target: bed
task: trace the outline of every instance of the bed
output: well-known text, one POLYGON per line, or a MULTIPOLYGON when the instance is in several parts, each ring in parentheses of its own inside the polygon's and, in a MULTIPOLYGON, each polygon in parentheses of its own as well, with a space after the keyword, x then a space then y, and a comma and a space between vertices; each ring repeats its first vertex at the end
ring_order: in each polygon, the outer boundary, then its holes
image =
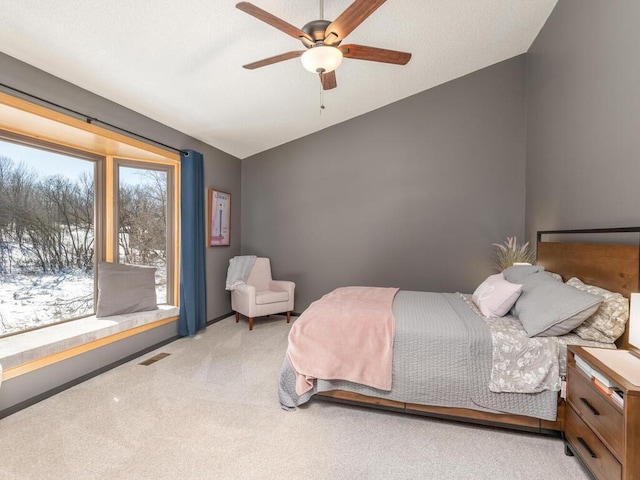
MULTIPOLYGON (((317 378, 307 392, 300 394, 295 389, 296 375, 289 358, 285 356, 280 376, 279 393, 283 408, 294 408, 312 399, 330 400, 414 414, 432 416, 544 433, 562 431, 564 403, 559 392, 560 384, 533 388, 517 394, 506 381, 508 388, 501 390, 494 361, 496 338, 504 333, 500 329, 518 330, 519 321, 508 316, 498 322, 482 318, 468 295, 400 291, 394 296, 395 337, 393 349, 393 385, 390 390, 371 387, 355 382, 317 378), (441 317, 445 321, 424 321, 426 317, 441 317)), ((640 232, 636 228, 538 232, 537 264, 561 276, 563 281, 576 277, 589 284, 629 297, 630 292, 638 290, 639 244, 613 244, 542 241, 543 235, 562 234, 640 232)), ((567 344, 578 344, 613 348, 613 345, 582 339, 574 333, 535 340, 538 356, 549 346, 557 352, 557 364, 545 372, 548 381, 557 380, 564 372, 567 344)), ((615 342, 618 347, 625 347, 626 333, 615 342)))

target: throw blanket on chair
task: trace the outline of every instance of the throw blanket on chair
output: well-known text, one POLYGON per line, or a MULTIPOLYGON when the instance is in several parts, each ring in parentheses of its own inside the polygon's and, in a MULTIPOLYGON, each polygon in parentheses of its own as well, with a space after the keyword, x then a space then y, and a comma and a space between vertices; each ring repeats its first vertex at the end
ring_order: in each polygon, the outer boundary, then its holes
POLYGON ((230 259, 229 264, 226 281, 226 290, 232 290, 246 283, 257 257, 254 255, 248 255, 244 256, 236 256, 230 259))
POLYGON ((313 379, 341 379, 388 391, 392 385, 392 365, 395 324, 392 309, 393 300, 398 288, 360 287, 344 287, 336 289, 310 305, 296 321, 290 331, 287 356, 296 374, 296 391, 299 396, 313 388, 313 379))

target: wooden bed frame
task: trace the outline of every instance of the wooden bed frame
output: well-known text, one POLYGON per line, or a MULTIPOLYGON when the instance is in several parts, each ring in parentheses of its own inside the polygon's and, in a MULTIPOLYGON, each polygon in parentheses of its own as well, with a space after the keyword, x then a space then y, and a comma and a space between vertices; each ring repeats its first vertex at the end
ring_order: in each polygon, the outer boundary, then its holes
MULTIPOLYGON (((613 229, 548 231, 537 232, 537 264, 544 266, 546 270, 560 274, 565 281, 574 276, 589 284, 620 293, 629 298, 631 292, 639 292, 640 256, 640 241, 635 244, 608 244, 569 242, 542 242, 542 235, 551 234, 567 234, 572 235, 594 233, 619 233, 640 232, 640 227, 613 229)), ((471 423, 549 434, 557 434, 564 430, 564 401, 558 395, 558 408, 557 421, 548 421, 526 416, 490 413, 468 409, 414 404, 373 397, 340 390, 317 393, 314 397, 322 399, 355 405, 471 423)), ((626 348, 628 344, 628 333, 627 332, 615 343, 619 348, 626 348)))

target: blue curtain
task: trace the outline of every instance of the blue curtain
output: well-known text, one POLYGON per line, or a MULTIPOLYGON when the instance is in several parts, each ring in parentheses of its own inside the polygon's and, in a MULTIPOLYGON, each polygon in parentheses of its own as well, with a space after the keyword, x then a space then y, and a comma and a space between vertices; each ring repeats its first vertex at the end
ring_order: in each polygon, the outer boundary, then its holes
POLYGON ((206 245, 203 158, 203 154, 190 150, 180 151, 181 161, 181 244, 180 279, 180 309, 178 325, 178 334, 182 336, 194 336, 196 332, 206 327, 206 291, 205 258, 206 245))

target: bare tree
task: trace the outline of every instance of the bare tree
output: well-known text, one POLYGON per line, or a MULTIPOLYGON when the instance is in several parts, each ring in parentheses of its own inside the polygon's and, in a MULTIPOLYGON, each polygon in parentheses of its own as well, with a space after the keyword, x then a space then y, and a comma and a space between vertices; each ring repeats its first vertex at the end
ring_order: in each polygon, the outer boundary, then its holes
POLYGON ((120 230, 119 241, 124 261, 128 263, 155 265, 166 262, 167 184, 166 173, 152 170, 144 170, 139 173, 145 179, 142 183, 134 185, 124 184, 120 185, 119 206, 119 214, 120 230))
POLYGON ((93 180, 85 174, 76 182, 71 179, 57 175, 41 178, 23 164, 16 165, 12 160, 6 157, 0 157, 0 254, 4 271, 8 262, 24 271, 56 272, 66 268, 78 268, 89 270, 93 267, 94 242, 93 180), (15 252, 20 252, 19 258, 14 258, 15 252))

